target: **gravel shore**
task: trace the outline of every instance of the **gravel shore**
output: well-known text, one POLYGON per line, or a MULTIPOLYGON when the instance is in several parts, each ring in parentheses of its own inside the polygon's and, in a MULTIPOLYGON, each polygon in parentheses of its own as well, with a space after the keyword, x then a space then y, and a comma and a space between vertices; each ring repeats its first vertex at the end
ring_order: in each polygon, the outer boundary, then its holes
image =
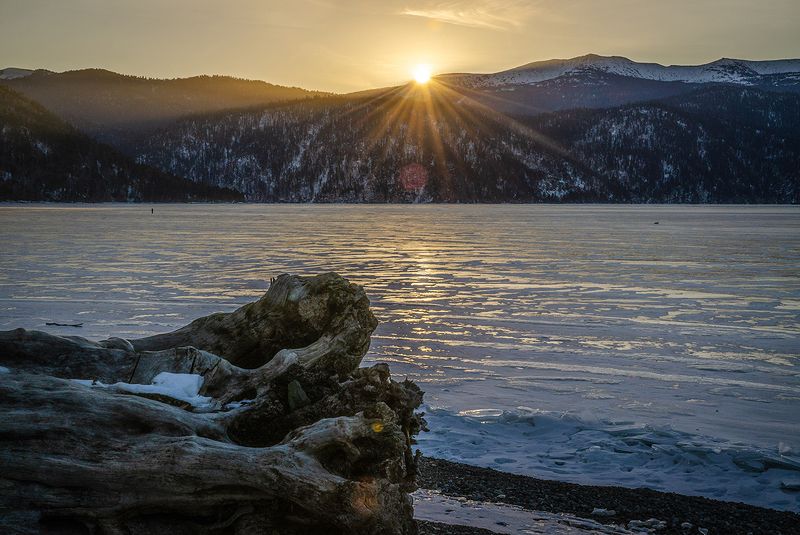
MULTIPOLYGON (((743 504, 648 490, 605 486, 589 486, 537 479, 423 456, 420 461, 418 483, 421 488, 435 490, 447 495, 465 497, 472 500, 510 504, 532 510, 554 513, 565 513, 610 524, 626 524, 631 521, 655 518, 666 522, 666 527, 658 530, 658 534, 698 534, 700 528, 706 529, 708 534, 741 534, 800 535, 800 515, 743 504), (606 509, 615 513, 601 518, 591 515, 595 508, 606 509)), ((459 535, 485 535, 487 530, 420 521, 420 534, 459 535)))
POLYGON ((494 535, 495 532, 483 529, 432 522, 420 521, 416 521, 419 529, 419 535, 494 535))

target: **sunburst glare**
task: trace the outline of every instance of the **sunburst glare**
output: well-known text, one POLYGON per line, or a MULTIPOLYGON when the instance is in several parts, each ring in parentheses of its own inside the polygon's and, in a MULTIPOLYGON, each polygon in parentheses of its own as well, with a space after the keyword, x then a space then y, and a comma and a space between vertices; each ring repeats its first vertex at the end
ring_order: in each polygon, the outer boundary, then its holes
POLYGON ((421 84, 425 84, 430 80, 432 72, 430 65, 424 64, 419 64, 414 67, 412 73, 414 78, 417 83, 421 84))

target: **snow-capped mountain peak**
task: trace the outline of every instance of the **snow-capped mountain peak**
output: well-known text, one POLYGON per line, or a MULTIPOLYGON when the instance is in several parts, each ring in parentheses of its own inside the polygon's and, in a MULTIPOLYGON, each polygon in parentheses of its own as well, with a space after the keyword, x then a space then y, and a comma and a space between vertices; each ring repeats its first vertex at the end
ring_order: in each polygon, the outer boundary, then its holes
POLYGON ((12 67, 0 69, 0 80, 13 80, 26 78, 32 75, 46 75, 53 74, 53 71, 45 69, 28 69, 12 67))
POLYGON ((6 68, 0 69, 0 80, 9 80, 26 77, 32 74, 35 70, 10 67, 6 68))
POLYGON ((724 58, 703 65, 691 66, 676 65, 666 66, 655 63, 642 63, 618 56, 603 56, 589 54, 569 59, 558 59, 535 62, 493 74, 467 74, 445 75, 446 79, 463 86, 479 88, 513 85, 531 85, 568 75, 588 73, 600 73, 656 81, 694 83, 728 83, 750 85, 758 83, 760 77, 779 74, 800 73, 800 59, 792 59, 765 61, 755 61, 724 58))

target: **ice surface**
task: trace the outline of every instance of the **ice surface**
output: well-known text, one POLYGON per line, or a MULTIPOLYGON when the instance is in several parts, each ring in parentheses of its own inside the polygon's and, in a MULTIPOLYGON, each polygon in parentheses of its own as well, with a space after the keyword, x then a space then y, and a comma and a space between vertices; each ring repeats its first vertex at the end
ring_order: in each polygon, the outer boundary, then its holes
POLYGON ((797 510, 797 494, 785 483, 800 476, 800 457, 774 449, 762 449, 744 442, 739 443, 632 422, 592 421, 566 413, 548 413, 521 407, 517 410, 498 415, 488 412, 455 415, 444 411, 428 409, 426 416, 431 432, 423 434, 418 438, 420 449, 433 456, 548 479, 578 483, 643 487, 742 502, 769 505, 776 508, 797 510))
POLYGON ((622 526, 606 524, 565 514, 555 514, 537 511, 530 511, 516 506, 449 497, 430 490, 421 489, 413 493, 415 518, 422 520, 481 528, 504 534, 536 534, 553 535, 576 534, 615 534, 648 533, 647 529, 631 531, 622 526))
POLYGON ((10 373, 10 369, 6 367, 0 366, 0 374, 5 373, 10 373))
POLYGON ((96 339, 118 336, 132 338, 175 329, 198 317, 235 308, 260 296, 276 274, 336 271, 365 287, 380 323, 364 363, 389 362, 394 376, 416 380, 426 393, 433 433, 421 435, 422 451, 479 464, 556 479, 676 490, 799 511, 800 492, 780 485, 798 479, 800 444, 800 271, 800 206, 545 206, 156 205, 151 217, 149 205, 6 205, 0 209, 0 329, 23 327, 96 339), (83 329, 48 327, 46 321, 83 322, 83 329))

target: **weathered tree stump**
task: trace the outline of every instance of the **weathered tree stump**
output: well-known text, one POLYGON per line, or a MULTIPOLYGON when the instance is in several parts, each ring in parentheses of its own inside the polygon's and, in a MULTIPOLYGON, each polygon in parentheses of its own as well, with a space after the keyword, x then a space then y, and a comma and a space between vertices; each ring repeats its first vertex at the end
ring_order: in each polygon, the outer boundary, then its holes
POLYGON ((275 280, 264 297, 229 314, 217 314, 199 319, 175 332, 137 340, 111 339, 99 342, 20 329, 0 333, 0 391, 0 529, 3 533, 180 534, 416 533, 409 494, 413 489, 416 464, 412 452, 413 437, 425 423, 416 412, 423 394, 413 383, 391 381, 387 365, 359 368, 376 323, 363 290, 333 273, 311 278, 283 275, 275 280), (162 385, 179 380, 190 392, 162 385))

